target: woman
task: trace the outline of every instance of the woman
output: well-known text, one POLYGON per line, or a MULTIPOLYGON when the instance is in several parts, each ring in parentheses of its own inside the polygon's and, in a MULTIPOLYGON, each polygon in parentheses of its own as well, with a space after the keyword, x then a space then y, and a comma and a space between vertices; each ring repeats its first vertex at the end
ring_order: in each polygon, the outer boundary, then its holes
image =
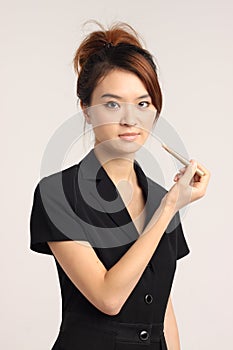
POLYGON ((53 255, 57 266, 62 294, 62 320, 59 334, 52 350, 95 349, 110 350, 169 349, 176 350, 180 349, 178 331, 170 294, 176 266, 176 260, 190 253, 183 233, 180 221, 179 210, 186 205, 202 197, 205 193, 210 175, 205 167, 192 160, 189 166, 181 169, 174 179, 175 183, 169 192, 146 176, 139 164, 134 158, 136 153, 144 144, 156 123, 162 108, 162 96, 153 59, 149 52, 143 48, 135 31, 125 24, 118 24, 107 30, 103 28, 87 36, 81 44, 74 57, 74 67, 78 74, 77 92, 86 122, 92 125, 95 137, 95 145, 79 163, 57 173, 43 178, 36 187, 31 215, 31 249, 37 252, 53 255), (206 174, 200 177, 195 173, 197 166, 206 174))

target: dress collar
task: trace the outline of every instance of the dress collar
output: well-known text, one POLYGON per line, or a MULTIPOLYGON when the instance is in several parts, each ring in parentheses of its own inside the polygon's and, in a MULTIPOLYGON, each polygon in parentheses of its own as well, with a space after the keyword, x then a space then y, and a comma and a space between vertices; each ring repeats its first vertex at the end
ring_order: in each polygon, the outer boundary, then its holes
MULTIPOLYGON (((97 181, 97 183, 102 180, 106 181, 111 184, 116 188, 113 182, 102 165, 99 160, 96 156, 93 147, 89 152, 83 159, 80 163, 80 173, 83 178, 87 180, 93 181, 97 181)), ((145 174, 139 164, 135 159, 134 161, 134 168, 137 178, 140 187, 142 188, 145 199, 147 198, 148 190, 147 176, 145 174)))
MULTIPOLYGON (((85 189, 85 196, 89 196, 90 203, 98 210, 103 211, 114 221, 117 226, 121 226, 124 231, 124 226, 119 221, 129 222, 133 228, 133 236, 136 240, 139 234, 121 197, 115 185, 96 156, 93 147, 80 163, 78 179, 80 187, 85 189), (86 195, 88 191, 90 195, 86 195)), ((154 211, 154 206, 157 204, 154 195, 153 187, 137 161, 134 159, 134 167, 138 182, 138 183, 142 190, 145 202, 146 217, 144 227, 147 225, 154 211)), ((129 230, 126 224, 125 231, 129 230)))

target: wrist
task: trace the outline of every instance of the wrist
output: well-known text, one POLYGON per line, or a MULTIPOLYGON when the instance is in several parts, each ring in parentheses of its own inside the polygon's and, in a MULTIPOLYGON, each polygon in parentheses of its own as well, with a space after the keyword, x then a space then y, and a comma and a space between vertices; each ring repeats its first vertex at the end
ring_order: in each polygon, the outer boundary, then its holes
POLYGON ((169 214, 173 217, 176 213, 178 211, 176 205, 176 204, 171 201, 170 200, 167 194, 162 198, 161 203, 162 210, 166 213, 169 214))

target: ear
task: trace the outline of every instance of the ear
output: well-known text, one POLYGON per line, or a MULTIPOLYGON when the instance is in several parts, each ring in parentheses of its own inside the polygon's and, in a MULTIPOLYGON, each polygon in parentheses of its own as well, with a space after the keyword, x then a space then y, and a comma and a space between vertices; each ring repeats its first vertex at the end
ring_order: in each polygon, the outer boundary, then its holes
POLYGON ((85 119, 88 124, 91 124, 91 120, 88 110, 88 105, 86 105, 81 102, 80 104, 84 115, 85 119))

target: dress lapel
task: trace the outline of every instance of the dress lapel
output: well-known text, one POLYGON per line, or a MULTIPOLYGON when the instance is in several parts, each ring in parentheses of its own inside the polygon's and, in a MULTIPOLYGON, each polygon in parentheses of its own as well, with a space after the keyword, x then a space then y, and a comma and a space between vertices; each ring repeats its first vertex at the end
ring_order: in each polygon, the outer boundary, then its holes
MULTIPOLYGON (((127 210, 119 192, 96 156, 93 148, 83 159, 80 163, 78 180, 79 182, 79 186, 82 191, 86 201, 90 204, 88 205, 98 211, 103 212, 108 216, 112 223, 112 227, 117 226, 123 231, 126 236, 128 241, 134 241, 138 238, 139 234, 127 210)), ((161 197, 158 193, 158 185, 147 177, 136 160, 134 162, 134 167, 137 177, 139 185, 142 189, 145 201, 145 205, 146 215, 144 227, 145 228, 160 203, 161 197)))

